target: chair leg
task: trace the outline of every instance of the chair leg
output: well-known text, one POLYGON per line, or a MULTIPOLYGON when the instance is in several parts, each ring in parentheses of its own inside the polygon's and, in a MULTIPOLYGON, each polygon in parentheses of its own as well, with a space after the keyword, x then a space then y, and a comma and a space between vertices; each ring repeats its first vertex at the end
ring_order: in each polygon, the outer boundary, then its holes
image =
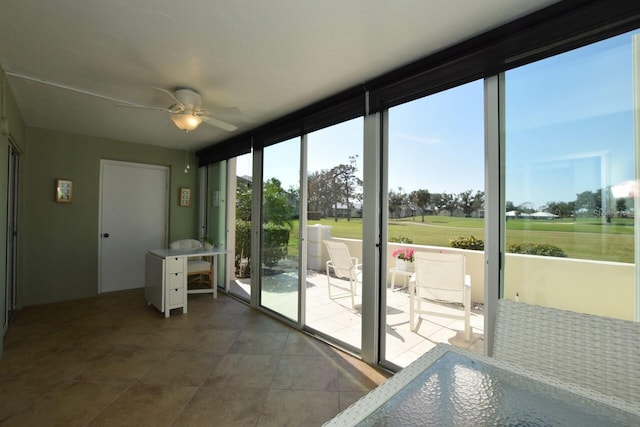
POLYGON ((410 305, 409 309, 410 323, 410 329, 411 331, 415 331, 414 308, 415 290, 415 282, 411 281, 410 280, 409 287, 409 295, 410 305))
POLYGON ((414 314, 415 316, 414 309, 414 299, 413 295, 410 295, 410 305, 409 309, 410 323, 410 329, 411 331, 415 331, 415 323, 414 314))
POLYGON ((330 299, 332 299, 331 293, 331 289, 330 276, 328 268, 327 271, 327 276, 328 294, 330 299))
POLYGON ((470 323, 470 307, 471 303, 470 296, 470 288, 465 286, 464 293, 464 314, 465 318, 464 320, 465 324, 465 328, 464 335, 466 341, 470 341, 472 333, 472 329, 470 323))
POLYGON ((211 285, 211 289, 213 290, 213 297, 214 299, 218 298, 218 288, 214 279, 213 276, 214 271, 213 270, 213 265, 211 268, 211 271, 209 271, 209 277, 211 285))
POLYGON ((355 297, 354 299, 355 291, 355 280, 351 279, 350 280, 351 294, 351 298, 352 308, 355 309, 355 297))

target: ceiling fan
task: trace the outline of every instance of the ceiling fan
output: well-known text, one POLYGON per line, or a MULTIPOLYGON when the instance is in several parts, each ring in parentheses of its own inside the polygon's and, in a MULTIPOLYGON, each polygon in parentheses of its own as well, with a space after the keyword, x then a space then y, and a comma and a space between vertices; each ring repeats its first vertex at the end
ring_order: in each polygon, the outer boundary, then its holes
MULTIPOLYGON (((155 87, 153 88, 168 95, 175 102, 167 108, 154 107, 141 105, 109 96, 82 89, 32 76, 26 75, 8 70, 4 70, 6 75, 34 82, 104 99, 117 102, 119 106, 157 110, 170 114, 170 117, 178 128, 187 132, 196 129, 203 121, 208 124, 230 132, 237 130, 237 126, 225 122, 210 116, 208 111, 201 108, 201 97, 199 93, 191 88, 181 87, 177 88, 172 92, 161 88, 155 87)), ((215 109, 222 114, 238 114, 242 112, 236 107, 215 109)))
MULTIPOLYGON (((120 106, 126 107, 148 109, 161 111, 170 114, 170 118, 178 128, 187 132, 194 130, 203 122, 230 132, 236 130, 237 126, 228 123, 210 116, 208 111, 201 108, 201 95, 195 90, 188 88, 177 88, 172 92, 162 88, 154 87, 154 89, 158 90, 168 95, 175 102, 167 108, 145 106, 131 103, 117 104, 120 106)), ((240 112, 236 107, 225 109, 228 112, 235 113, 240 112)))

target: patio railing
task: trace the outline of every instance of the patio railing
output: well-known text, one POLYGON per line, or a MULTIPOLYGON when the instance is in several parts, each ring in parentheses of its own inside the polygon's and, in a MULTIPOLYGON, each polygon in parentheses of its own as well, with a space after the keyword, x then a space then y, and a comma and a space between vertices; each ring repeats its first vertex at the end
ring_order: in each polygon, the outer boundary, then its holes
MULTIPOLYGON (((505 298, 516 299, 516 293, 520 301, 538 305, 627 320, 633 320, 635 311, 635 264, 515 254, 505 254, 505 298)), ((400 247, 413 249, 417 251, 428 251, 454 253, 464 253, 466 258, 466 271, 471 277, 471 297, 473 302, 481 304, 484 300, 484 269, 485 263, 483 251, 477 251, 422 245, 387 243, 387 264, 388 270, 396 265, 391 253, 400 247)), ((349 248, 352 255, 362 260, 362 240, 336 238, 330 237, 330 226, 309 226, 308 238, 309 269, 324 271, 324 263, 327 259, 326 249, 322 243, 323 238, 344 241, 349 248)), ((387 284, 392 280, 387 274, 387 284)))

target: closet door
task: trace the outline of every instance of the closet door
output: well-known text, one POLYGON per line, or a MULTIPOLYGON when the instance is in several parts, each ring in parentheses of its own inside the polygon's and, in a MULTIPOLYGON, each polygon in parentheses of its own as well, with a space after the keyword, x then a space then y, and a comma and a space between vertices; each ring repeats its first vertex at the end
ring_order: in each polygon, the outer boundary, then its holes
POLYGON ((100 227, 99 246, 100 250, 99 293, 144 287, 144 257, 147 250, 167 247, 168 199, 169 169, 163 166, 129 163, 103 160, 101 164, 100 227))

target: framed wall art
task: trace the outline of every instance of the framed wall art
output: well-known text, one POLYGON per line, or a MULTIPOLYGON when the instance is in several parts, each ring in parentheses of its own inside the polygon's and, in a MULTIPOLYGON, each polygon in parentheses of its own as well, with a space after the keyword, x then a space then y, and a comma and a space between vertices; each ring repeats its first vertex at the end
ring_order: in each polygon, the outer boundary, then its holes
POLYGON ((73 198, 74 184, 73 180, 65 179, 56 179, 55 196, 55 201, 59 203, 73 203, 73 198))
POLYGON ((191 200, 191 188, 187 187, 180 187, 179 192, 179 206, 183 207, 187 207, 190 206, 191 200))

